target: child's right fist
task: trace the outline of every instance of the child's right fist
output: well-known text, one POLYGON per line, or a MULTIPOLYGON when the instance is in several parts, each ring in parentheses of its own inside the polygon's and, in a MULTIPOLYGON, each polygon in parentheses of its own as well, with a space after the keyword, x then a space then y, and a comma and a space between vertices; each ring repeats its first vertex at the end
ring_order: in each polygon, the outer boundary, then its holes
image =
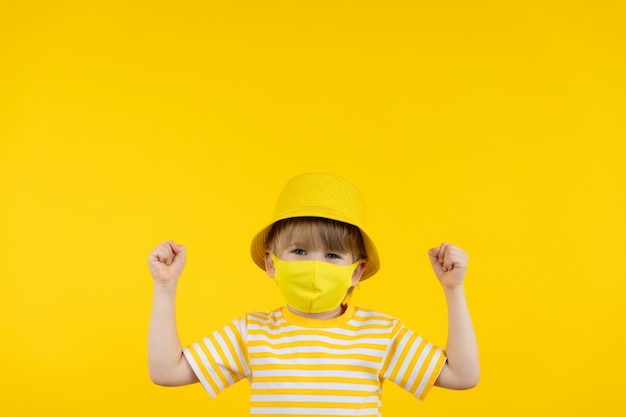
POLYGON ((186 251, 184 245, 179 245, 171 241, 164 241, 153 250, 148 257, 148 263, 150 271, 154 279, 156 284, 171 284, 176 282, 180 276, 184 267, 186 260, 186 251))

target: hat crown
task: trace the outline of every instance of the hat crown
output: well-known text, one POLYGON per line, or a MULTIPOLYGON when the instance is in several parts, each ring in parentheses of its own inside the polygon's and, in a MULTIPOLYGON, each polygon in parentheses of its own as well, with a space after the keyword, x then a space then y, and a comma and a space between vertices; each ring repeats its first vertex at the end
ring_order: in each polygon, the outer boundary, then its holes
POLYGON ((340 221, 362 227, 365 222, 365 205, 359 189, 347 179, 335 174, 327 173, 306 173, 292 178, 285 186, 277 201, 274 221, 295 217, 322 217, 340 221))

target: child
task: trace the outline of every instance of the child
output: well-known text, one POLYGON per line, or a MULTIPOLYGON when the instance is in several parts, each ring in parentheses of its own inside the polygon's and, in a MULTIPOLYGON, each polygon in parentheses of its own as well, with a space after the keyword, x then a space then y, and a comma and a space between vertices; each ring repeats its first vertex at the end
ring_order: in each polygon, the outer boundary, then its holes
POLYGON ((347 296, 358 283, 373 276, 380 267, 375 245, 364 227, 364 205, 359 191, 351 182, 335 174, 307 173, 291 179, 279 197, 274 220, 254 237, 251 248, 252 259, 275 281, 287 304, 267 313, 253 312, 183 349, 177 333, 175 318, 175 297, 176 285, 185 263, 185 248, 171 241, 160 244, 149 256, 149 265, 155 286, 149 334, 149 370, 153 383, 175 387, 200 381, 211 397, 245 377, 251 384, 251 415, 276 416, 295 415, 380 416, 382 381, 389 379, 422 400, 433 385, 454 389, 467 389, 476 385, 479 377, 477 346, 464 295, 463 282, 468 258, 461 249, 445 243, 428 251, 432 266, 443 288, 448 306, 449 334, 445 353, 402 325, 397 319, 350 303, 347 296))

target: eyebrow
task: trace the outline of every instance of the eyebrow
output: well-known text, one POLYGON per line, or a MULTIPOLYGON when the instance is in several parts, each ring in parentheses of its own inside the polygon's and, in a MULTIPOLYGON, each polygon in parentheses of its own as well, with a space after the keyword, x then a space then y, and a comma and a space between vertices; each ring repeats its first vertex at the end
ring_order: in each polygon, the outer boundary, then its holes
POLYGON ((286 248, 301 247, 311 247, 311 243, 306 243, 299 241, 295 241, 293 242, 289 242, 287 243, 286 248))
POLYGON ((352 253, 348 250, 344 251, 340 250, 334 250, 331 248, 321 246, 309 243, 305 243, 298 241, 294 242, 291 242, 285 246, 285 250, 296 249, 305 249, 309 250, 312 249, 318 249, 329 253, 333 253, 346 256, 352 253))

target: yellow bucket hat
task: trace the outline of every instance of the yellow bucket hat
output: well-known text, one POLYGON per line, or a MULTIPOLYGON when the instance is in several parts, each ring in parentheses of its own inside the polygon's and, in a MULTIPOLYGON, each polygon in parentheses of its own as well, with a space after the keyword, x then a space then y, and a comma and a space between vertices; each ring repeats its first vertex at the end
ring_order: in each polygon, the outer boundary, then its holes
POLYGON ((363 237, 364 244, 368 261, 363 272, 361 280, 365 280, 375 274, 379 269, 379 257, 374 243, 364 228, 365 216, 365 207, 363 198, 358 188, 346 178, 332 173, 305 173, 290 179, 281 193, 277 201, 274 218, 270 224, 259 232, 252 240, 251 249, 252 259, 261 269, 265 270, 265 254, 268 250, 265 244, 267 236, 275 222, 288 218, 303 217, 320 217, 339 221, 353 225, 359 228, 363 237))

